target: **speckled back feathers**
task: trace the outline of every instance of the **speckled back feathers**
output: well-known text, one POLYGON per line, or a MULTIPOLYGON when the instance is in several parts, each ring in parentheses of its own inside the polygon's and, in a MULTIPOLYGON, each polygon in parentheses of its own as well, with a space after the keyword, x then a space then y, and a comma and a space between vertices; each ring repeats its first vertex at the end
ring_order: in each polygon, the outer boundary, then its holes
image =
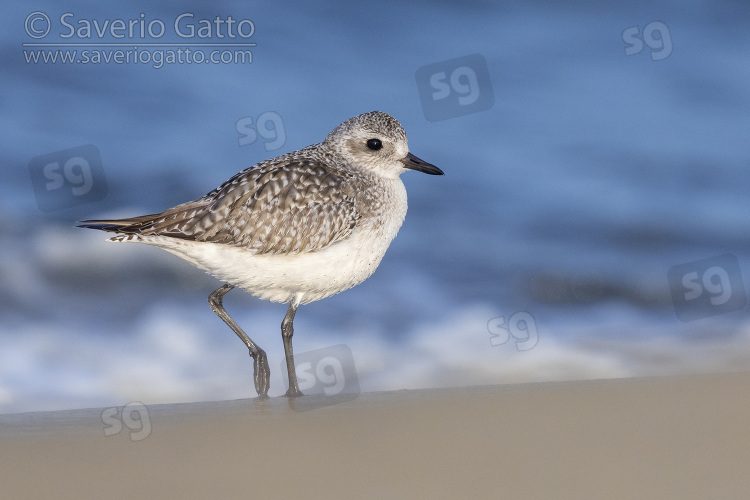
POLYGON ((202 198, 175 207, 161 213, 109 222, 118 235, 110 241, 141 241, 145 238, 160 236, 196 241, 219 243, 241 247, 259 254, 291 254, 316 251, 349 237, 363 218, 377 217, 378 204, 377 172, 367 171, 373 167, 358 161, 356 154, 347 150, 347 142, 353 138, 375 134, 406 143, 406 135, 398 121, 383 112, 371 112, 351 119, 338 126, 327 136, 325 141, 279 157, 261 162, 240 172, 202 198))

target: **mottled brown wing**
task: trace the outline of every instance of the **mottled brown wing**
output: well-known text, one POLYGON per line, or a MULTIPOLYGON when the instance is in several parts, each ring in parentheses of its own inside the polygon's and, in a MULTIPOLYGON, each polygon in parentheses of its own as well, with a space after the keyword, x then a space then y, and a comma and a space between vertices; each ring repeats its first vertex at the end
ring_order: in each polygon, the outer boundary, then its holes
POLYGON ((350 181, 352 175, 312 160, 291 159, 280 163, 264 162, 241 172, 201 199, 181 205, 146 220, 141 219, 139 233, 145 235, 161 235, 191 240, 220 243, 248 248, 260 254, 285 254, 315 251, 348 237, 360 218, 355 205, 356 192, 350 181))

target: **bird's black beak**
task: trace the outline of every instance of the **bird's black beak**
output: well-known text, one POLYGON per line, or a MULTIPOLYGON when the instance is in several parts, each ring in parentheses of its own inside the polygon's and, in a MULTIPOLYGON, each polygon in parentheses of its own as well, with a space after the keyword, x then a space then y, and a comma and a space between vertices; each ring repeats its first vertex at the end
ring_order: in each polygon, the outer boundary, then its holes
POLYGON ((443 171, 437 167, 429 163, 424 161, 409 152, 406 157, 400 160, 404 164, 404 168, 415 170, 426 173, 432 175, 444 175, 443 171))

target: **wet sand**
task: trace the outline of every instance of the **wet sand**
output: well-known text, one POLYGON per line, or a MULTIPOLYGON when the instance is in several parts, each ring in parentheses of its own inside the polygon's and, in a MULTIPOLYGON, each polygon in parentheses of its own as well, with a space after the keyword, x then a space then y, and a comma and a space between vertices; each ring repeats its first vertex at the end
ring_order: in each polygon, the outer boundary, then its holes
POLYGON ((368 393, 343 402, 313 395, 296 401, 278 398, 166 405, 128 406, 124 419, 120 409, 96 409, 0 415, 0 482, 3 498, 575 498, 579 499, 656 498, 748 498, 750 479, 750 374, 732 374, 528 384, 368 393))

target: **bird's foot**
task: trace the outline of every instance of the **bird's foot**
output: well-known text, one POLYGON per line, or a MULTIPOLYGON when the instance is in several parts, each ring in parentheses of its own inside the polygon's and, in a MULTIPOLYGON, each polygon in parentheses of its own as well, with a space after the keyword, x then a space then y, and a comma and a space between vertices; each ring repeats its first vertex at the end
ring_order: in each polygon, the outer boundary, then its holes
POLYGON ((295 386, 296 387, 290 387, 284 395, 285 397, 289 397, 290 398, 304 396, 304 395, 300 390, 299 388, 295 386))
POLYGON ((259 349, 257 354, 249 353, 254 360, 254 384, 259 397, 263 399, 268 397, 267 395, 270 385, 270 370, 266 354, 264 351, 259 349))

